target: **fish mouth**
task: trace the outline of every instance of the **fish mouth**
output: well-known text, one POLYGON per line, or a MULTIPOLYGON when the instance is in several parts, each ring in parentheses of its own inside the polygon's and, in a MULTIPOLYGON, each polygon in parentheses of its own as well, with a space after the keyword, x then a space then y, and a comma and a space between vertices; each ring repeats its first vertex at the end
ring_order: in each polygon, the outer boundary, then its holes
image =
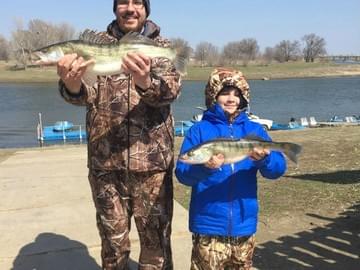
POLYGON ((36 52, 32 52, 30 58, 32 63, 36 65, 51 65, 55 63, 56 63, 56 61, 52 61, 49 59, 48 58, 46 54, 40 51, 34 51, 36 52))
POLYGON ((42 52, 38 51, 34 51, 36 52, 32 52, 30 56, 31 62, 36 65, 39 65, 44 63, 45 61, 45 56, 42 52))
POLYGON ((188 156, 184 155, 180 155, 178 158, 178 160, 183 161, 185 161, 189 159, 188 156))

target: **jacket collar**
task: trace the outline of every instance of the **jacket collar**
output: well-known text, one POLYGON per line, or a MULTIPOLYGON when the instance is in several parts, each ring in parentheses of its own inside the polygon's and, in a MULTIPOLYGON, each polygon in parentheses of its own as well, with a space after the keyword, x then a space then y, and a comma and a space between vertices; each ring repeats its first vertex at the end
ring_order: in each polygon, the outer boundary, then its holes
MULTIPOLYGON (((146 20, 143 30, 141 34, 149 38, 153 39, 160 35, 160 27, 150 20, 146 20)), ((107 33, 112 36, 119 40, 120 39, 125 35, 120 29, 116 20, 114 20, 108 25, 107 29, 107 33)))
MULTIPOLYGON (((225 124, 229 124, 229 118, 226 114, 224 110, 222 108, 218 103, 215 103, 214 105, 210 107, 207 111, 204 112, 202 120, 203 119, 212 122, 216 122, 225 124)), ((249 119, 245 111, 242 111, 233 119, 232 124, 240 124, 241 122, 248 121, 249 119)))

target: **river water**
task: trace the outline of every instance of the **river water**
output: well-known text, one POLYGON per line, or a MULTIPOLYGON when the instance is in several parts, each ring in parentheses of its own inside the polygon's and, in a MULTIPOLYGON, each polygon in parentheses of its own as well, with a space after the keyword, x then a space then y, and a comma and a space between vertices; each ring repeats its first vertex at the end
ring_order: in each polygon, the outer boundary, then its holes
MULTIPOLYGON (((333 115, 343 116, 352 115, 360 116, 360 77, 344 77, 340 78, 323 78, 256 81, 249 80, 251 91, 251 111, 261 117, 271 119, 280 123, 287 123, 291 117, 299 118, 313 116, 319 121, 329 120, 333 115)), ((14 84, 0 83, 0 148, 25 147, 37 146, 36 126, 38 122, 38 113, 41 111, 44 125, 50 125, 59 120, 65 120, 84 125, 85 121, 85 108, 72 105, 65 103, 59 95, 56 83, 28 84, 14 84)), ((196 106, 204 106, 204 93, 205 81, 184 81, 181 95, 173 106, 174 118, 178 121, 191 119, 194 114, 200 113, 196 106)))

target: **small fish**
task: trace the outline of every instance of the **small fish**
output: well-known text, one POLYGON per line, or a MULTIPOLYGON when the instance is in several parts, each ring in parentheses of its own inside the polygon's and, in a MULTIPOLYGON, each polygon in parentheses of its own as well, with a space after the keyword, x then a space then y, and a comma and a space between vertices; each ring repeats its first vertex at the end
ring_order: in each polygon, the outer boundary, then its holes
POLYGON ((255 137, 247 137, 242 139, 237 140, 225 138, 208 141, 193 148, 179 156, 179 160, 185 163, 192 164, 203 164, 209 161, 212 155, 223 154, 225 159, 224 164, 234 163, 242 160, 248 157, 249 152, 255 148, 260 148, 280 151, 284 153, 289 159, 295 163, 297 163, 297 156, 301 151, 302 147, 298 144, 286 142, 278 142, 264 141, 263 139, 255 137))
POLYGON ((49 65, 57 63, 65 54, 76 53, 87 61, 94 62, 88 66, 84 75, 84 80, 91 85, 96 82, 97 76, 112 75, 121 74, 122 59, 128 52, 140 52, 151 58, 158 57, 166 58, 170 60, 181 74, 185 74, 185 66, 186 60, 185 56, 173 48, 165 48, 160 46, 153 40, 133 32, 126 34, 123 38, 116 42, 103 41, 102 36, 93 31, 85 30, 78 40, 74 40, 58 43, 36 50, 31 53, 31 58, 35 64, 49 65))

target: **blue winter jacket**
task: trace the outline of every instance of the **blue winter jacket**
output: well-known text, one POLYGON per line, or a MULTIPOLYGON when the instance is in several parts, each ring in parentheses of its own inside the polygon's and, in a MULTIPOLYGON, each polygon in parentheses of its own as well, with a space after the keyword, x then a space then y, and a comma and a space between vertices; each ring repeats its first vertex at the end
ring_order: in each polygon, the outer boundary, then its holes
MULTIPOLYGON (((192 187, 189 222, 189 228, 191 232, 207 235, 232 236, 248 236, 256 233, 258 211, 257 190, 257 174, 258 170, 265 178, 276 179, 286 172, 286 161, 282 153, 273 150, 267 157, 259 161, 254 161, 249 158, 233 164, 227 164, 218 169, 211 169, 201 165, 191 165, 178 161, 175 172, 178 179, 181 183, 192 187)), ((201 121, 193 125, 184 139, 180 154, 184 153, 193 147, 207 141, 218 138, 233 138, 238 139, 251 135, 260 137, 266 140, 272 140, 260 124, 250 121, 245 112, 241 112, 231 124, 221 107, 216 104, 205 112, 201 121)))

